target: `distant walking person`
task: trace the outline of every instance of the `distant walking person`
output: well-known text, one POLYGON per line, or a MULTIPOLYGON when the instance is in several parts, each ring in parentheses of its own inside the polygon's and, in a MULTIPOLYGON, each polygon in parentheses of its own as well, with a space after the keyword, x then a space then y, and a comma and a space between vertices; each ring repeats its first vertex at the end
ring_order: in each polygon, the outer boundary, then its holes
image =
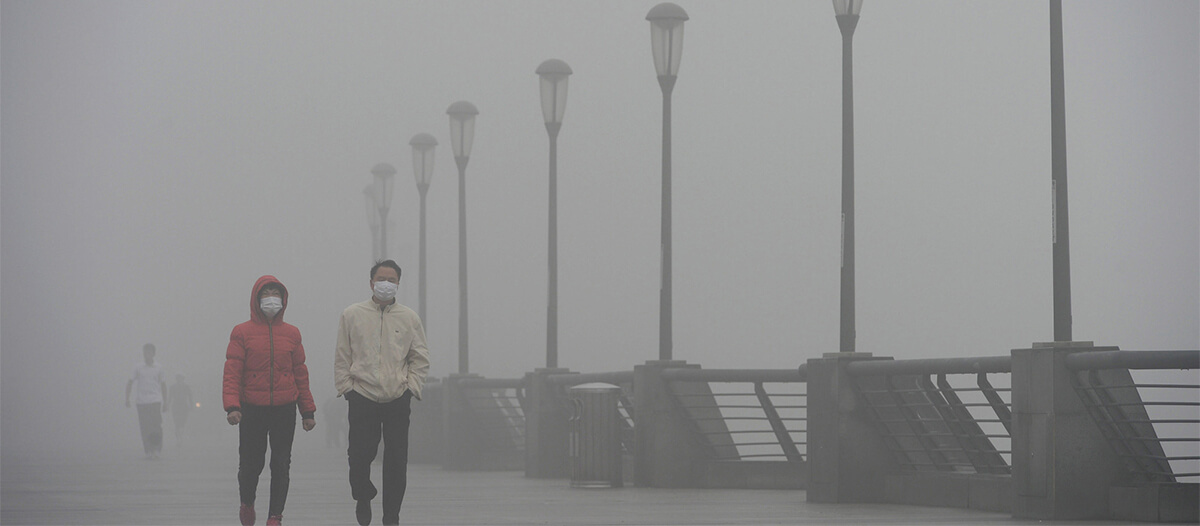
POLYGON ((399 514, 406 488, 406 478, 410 405, 414 395, 419 401, 429 366, 429 354, 421 321, 414 311, 396 302, 395 296, 401 273, 400 267, 391 259, 374 264, 371 270, 369 286, 373 292, 371 299, 347 307, 341 315, 335 354, 334 375, 336 392, 348 400, 348 457, 351 494, 356 503, 356 517, 360 525, 365 526, 371 522, 371 500, 379 493, 370 479, 371 464, 375 457, 381 436, 385 446, 382 467, 383 496, 382 500, 383 524, 399 524, 399 514))
POLYGON ((187 420, 191 410, 194 409, 194 402, 192 393, 190 388, 184 381, 184 375, 177 373, 175 383, 171 385, 169 392, 170 410, 174 424, 175 434, 177 445, 181 445, 187 420))
POLYGON ((239 465, 238 476, 240 500, 239 516, 242 526, 252 526, 255 521, 255 498, 259 477, 263 469, 268 442, 271 450, 271 482, 267 526, 280 525, 290 482, 289 474, 297 408, 301 414, 304 431, 315 428, 315 405, 309 386, 309 378, 299 329, 282 321, 288 302, 288 291, 275 277, 267 275, 259 278, 254 285, 250 299, 250 320, 233 327, 226 353, 223 384, 223 402, 229 424, 239 426, 239 465))
POLYGON ((133 376, 127 383, 125 391, 125 406, 130 407, 130 397, 131 391, 135 393, 134 401, 137 407, 140 430, 145 453, 147 459, 157 459, 162 453, 162 413, 167 411, 164 398, 168 395, 162 369, 154 360, 156 349, 153 344, 148 343, 143 346, 144 362, 135 366, 133 376))

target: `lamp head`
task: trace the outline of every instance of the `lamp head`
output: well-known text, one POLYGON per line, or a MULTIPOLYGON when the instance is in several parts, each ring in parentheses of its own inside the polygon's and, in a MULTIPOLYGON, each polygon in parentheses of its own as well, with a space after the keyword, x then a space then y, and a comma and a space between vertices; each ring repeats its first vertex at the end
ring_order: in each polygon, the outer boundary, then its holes
POLYGON ((835 10, 835 14, 839 16, 844 16, 848 15, 853 16, 859 16, 862 4, 862 0, 833 0, 833 5, 835 10))
POLYGON ((377 200, 377 206, 384 215, 391 204, 393 186, 396 170, 390 163, 379 163, 372 168, 371 172, 374 176, 375 196, 377 200))
POLYGON ((469 157, 473 141, 475 116, 479 113, 475 106, 471 103, 466 101, 459 101, 450 105, 447 111, 450 122, 452 148, 455 158, 465 158, 469 157))
POLYGON ((433 174, 434 158, 434 152, 438 142, 431 134, 425 133, 420 133, 412 137, 409 143, 412 148, 413 154, 413 166, 415 179, 419 190, 423 191, 428 188, 433 174))
POLYGON ((540 64, 535 72, 540 76, 540 88, 543 116, 546 124, 561 124, 565 110, 567 96, 568 78, 573 72, 569 66, 563 61, 558 59, 548 59, 540 64))
POLYGON ((666 1, 655 6, 647 14, 646 19, 651 22, 652 36, 652 50, 656 71, 659 77, 668 76, 677 76, 682 51, 684 22, 690 18, 680 6, 666 1))

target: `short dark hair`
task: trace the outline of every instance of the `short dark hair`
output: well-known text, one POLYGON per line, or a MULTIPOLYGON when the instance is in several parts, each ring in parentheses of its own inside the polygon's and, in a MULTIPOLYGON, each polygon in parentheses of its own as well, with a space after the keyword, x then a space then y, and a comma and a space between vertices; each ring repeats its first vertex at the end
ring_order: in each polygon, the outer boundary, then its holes
POLYGON ((143 353, 148 352, 152 354, 156 354, 156 349, 154 344, 150 343, 148 343, 143 346, 143 353))
POLYGON ((373 280, 379 268, 384 267, 390 268, 396 271, 398 279, 402 274, 401 267, 393 260, 389 259, 385 260, 377 261, 371 269, 369 278, 373 280))
POLYGON ((275 282, 268 282, 262 286, 258 293, 260 298, 265 292, 269 290, 273 290, 278 292, 282 295, 285 294, 285 290, 281 283, 275 282))

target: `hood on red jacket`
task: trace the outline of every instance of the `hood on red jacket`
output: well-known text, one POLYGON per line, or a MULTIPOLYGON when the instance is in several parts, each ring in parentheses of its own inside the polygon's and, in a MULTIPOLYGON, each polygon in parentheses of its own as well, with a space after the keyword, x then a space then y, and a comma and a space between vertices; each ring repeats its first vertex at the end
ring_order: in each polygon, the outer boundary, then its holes
POLYGON ((282 290, 282 308, 276 315, 273 320, 281 323, 288 304, 288 292, 285 286, 276 278, 270 275, 265 275, 257 279, 253 287, 250 302, 251 320, 258 323, 267 324, 270 320, 262 312, 260 308, 260 300, 259 296, 262 289, 267 285, 272 283, 278 285, 282 290))

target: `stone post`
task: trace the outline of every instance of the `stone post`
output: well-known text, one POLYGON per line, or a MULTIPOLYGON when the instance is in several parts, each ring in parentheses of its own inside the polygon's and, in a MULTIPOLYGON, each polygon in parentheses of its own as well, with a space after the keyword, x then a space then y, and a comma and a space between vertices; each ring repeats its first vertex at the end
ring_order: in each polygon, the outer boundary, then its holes
POLYGON ((568 442, 568 413, 561 391, 547 381, 550 375, 575 374, 564 368, 540 368, 525 375, 526 392, 525 397, 528 408, 525 413, 525 476, 532 478, 565 478, 569 476, 569 468, 567 448, 568 442))
POLYGON ((1091 342, 1056 342, 1034 344, 1033 348, 1012 350, 1012 457, 1014 500, 1012 511, 1013 517, 1052 520, 1109 518, 1109 488, 1122 482, 1125 470, 1089 414, 1071 383, 1071 373, 1065 365, 1065 357, 1071 353, 1118 349, 1114 347, 1094 347, 1091 342))
POLYGON ((634 480, 637 487, 668 487, 672 488, 699 487, 703 479, 703 466, 700 461, 708 457, 702 446, 696 443, 695 433, 689 428, 690 421, 687 416, 679 413, 672 399, 666 380, 661 376, 664 370, 672 368, 700 368, 698 364, 689 365, 685 361, 673 360, 657 360, 634 366, 634 402, 636 447, 634 463, 634 480))
POLYGON ((872 357, 870 353, 849 352, 845 353, 826 353, 821 359, 809 359, 807 366, 808 419, 808 450, 809 478, 806 497, 809 502, 827 503, 884 502, 885 476, 897 470, 895 462, 860 401, 846 369, 847 364, 856 360, 885 359, 872 357))
POLYGON ((459 470, 469 470, 480 469, 483 463, 482 453, 487 450, 487 444, 481 443, 488 438, 478 431, 476 422, 464 397, 461 386, 462 381, 483 377, 472 373, 456 373, 448 376, 444 382, 443 405, 444 444, 442 465, 444 469, 459 470))

